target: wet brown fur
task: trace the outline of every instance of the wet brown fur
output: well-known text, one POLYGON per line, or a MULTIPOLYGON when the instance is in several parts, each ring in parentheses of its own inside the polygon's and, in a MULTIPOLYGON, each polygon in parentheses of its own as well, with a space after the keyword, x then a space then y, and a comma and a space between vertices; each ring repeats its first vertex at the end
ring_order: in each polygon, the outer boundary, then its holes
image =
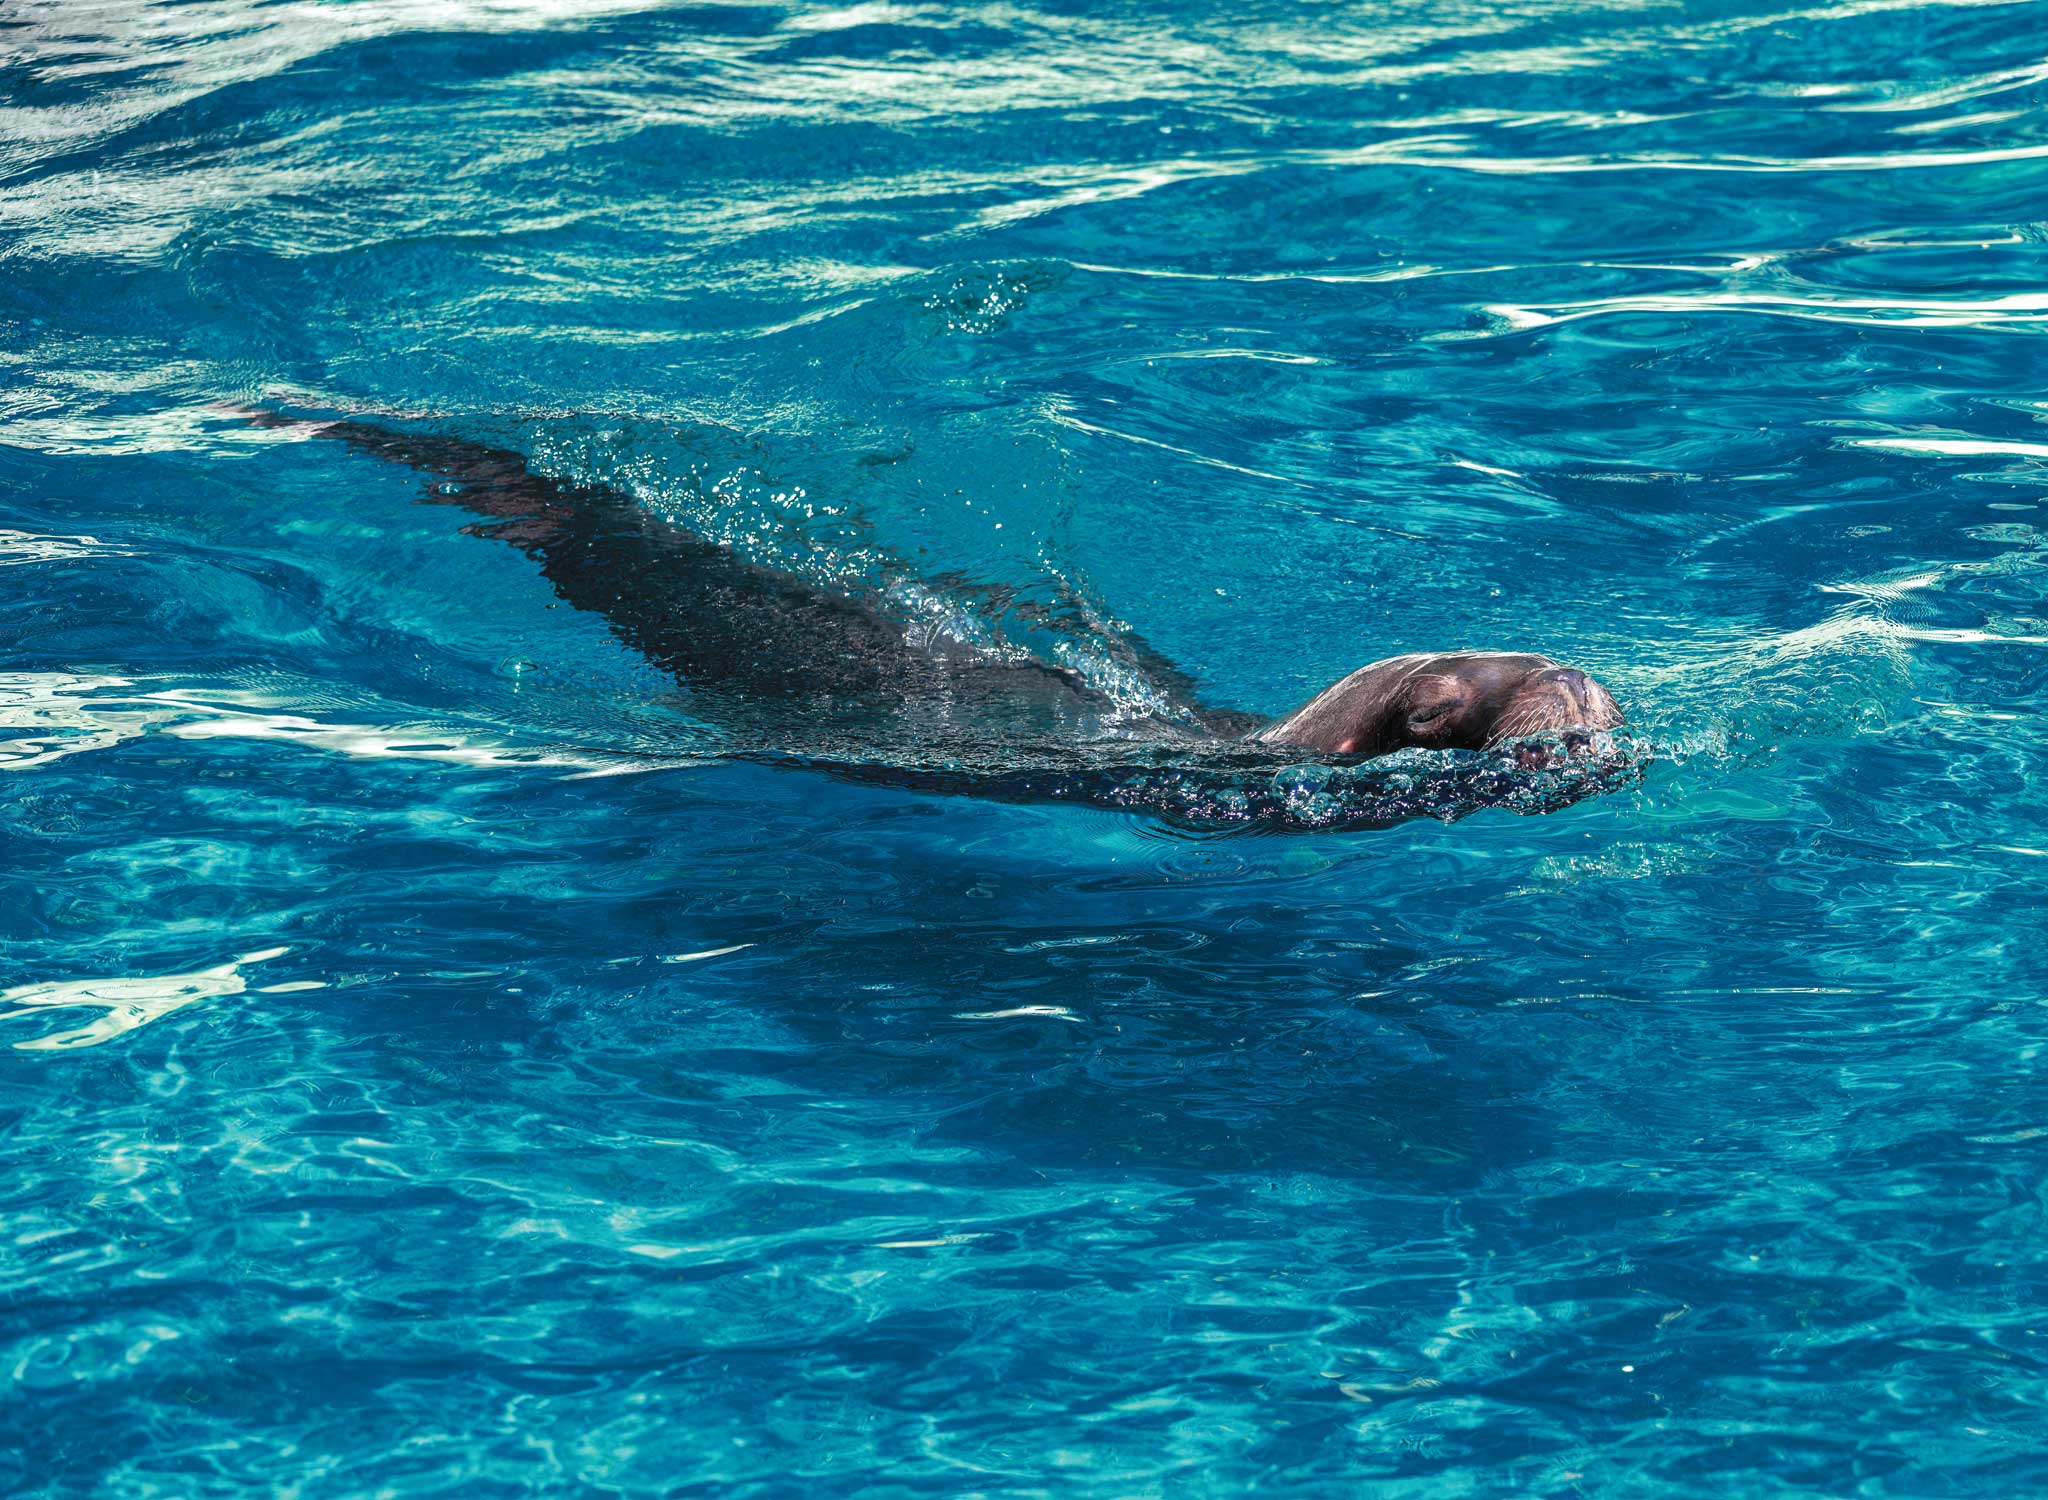
POLYGON ((1467 651, 1397 656, 1362 667, 1290 713, 1248 736, 1254 742, 1303 746, 1330 753, 1375 756, 1410 747, 1481 750, 1526 736, 1611 729, 1625 722, 1621 710, 1607 690, 1581 672, 1536 654, 1467 651))

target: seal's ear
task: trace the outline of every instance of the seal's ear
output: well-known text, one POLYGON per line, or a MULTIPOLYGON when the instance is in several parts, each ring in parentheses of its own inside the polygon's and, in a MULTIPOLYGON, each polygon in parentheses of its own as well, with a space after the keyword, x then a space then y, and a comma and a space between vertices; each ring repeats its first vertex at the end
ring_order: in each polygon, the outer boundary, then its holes
POLYGON ((1424 674, 1413 678, 1406 684, 1404 694, 1407 726, 1411 732, 1425 732, 1434 727, 1467 701, 1466 685, 1461 679, 1447 674, 1424 674))

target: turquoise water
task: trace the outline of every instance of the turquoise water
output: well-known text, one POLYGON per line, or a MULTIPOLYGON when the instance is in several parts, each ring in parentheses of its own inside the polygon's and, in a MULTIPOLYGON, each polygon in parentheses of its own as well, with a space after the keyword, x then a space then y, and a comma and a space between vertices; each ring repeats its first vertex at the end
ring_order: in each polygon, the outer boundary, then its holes
MULTIPOLYGON (((23 3, 0 12, 0 1184, 0 1492, 44 1496, 1198 1496, 2005 1497, 2048 1492, 2045 710, 2048 706, 2048 89, 2042 4, 1073 7, 23 3), (1630 710, 1633 773, 1518 803, 1489 768, 1402 762, 1362 791, 1312 764, 1185 768, 1108 721, 844 728, 677 684, 492 529, 406 462, 237 417, 234 406, 356 417, 505 450, 964 650, 1061 660, 1139 724, 1177 667, 1216 705, 1273 714, 1376 656, 1465 646, 1543 651, 1595 673, 1630 710)), ((663 583, 623 570, 614 614, 663 583)))

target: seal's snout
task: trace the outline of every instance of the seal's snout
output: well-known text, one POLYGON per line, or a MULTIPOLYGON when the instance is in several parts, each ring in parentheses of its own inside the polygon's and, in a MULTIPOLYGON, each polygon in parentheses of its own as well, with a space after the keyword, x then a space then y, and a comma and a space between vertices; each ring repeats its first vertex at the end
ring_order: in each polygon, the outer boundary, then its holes
POLYGON ((1555 725, 1605 729, 1614 727, 1624 720, 1619 708, 1609 693, 1598 683, 1576 668, 1556 666, 1543 674, 1541 680, 1551 697, 1555 713, 1562 713, 1555 725))

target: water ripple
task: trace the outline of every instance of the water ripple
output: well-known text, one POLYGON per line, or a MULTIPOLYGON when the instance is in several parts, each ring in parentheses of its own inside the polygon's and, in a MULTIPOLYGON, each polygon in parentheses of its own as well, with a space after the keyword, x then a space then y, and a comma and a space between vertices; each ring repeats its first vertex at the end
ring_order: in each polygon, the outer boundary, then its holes
POLYGON ((1649 5, 1392 0, 1363 9, 565 4, 558 0, 16 1, 0 26, 0 1057, 11 1170, 0 1195, 0 1492, 26 1495, 1201 1495, 2014 1496, 2042 1491, 2043 882, 2048 554, 2040 371, 2048 101, 2039 0, 1687 0, 1649 5), (907 640, 957 661, 1060 663, 1093 689, 1089 712, 993 725, 973 706, 924 704, 880 736, 856 711, 745 702, 665 674, 613 622, 687 580, 653 558, 568 602, 520 541, 405 464, 248 423, 248 408, 342 415, 504 450, 875 611, 907 640), (1196 743, 1188 707, 1277 713, 1378 655, 1465 646, 1536 649, 1583 666, 1625 703, 1632 759, 1529 779, 1488 757, 1326 764, 1196 743))

